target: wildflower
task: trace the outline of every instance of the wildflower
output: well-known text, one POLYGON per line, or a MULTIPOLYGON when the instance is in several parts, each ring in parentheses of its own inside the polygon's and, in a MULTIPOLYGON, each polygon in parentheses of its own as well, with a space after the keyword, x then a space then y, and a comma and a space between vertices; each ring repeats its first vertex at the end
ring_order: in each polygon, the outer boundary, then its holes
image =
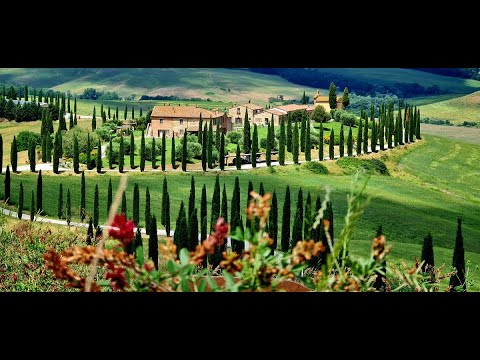
POLYGON ((229 226, 227 222, 226 224, 222 217, 219 217, 214 227, 215 232, 213 234, 209 235, 207 239, 202 242, 202 244, 205 250, 206 254, 213 254, 215 251, 215 247, 224 245, 225 240, 228 236, 229 232, 229 226))
POLYGON ((128 245, 134 238, 134 231, 135 225, 132 220, 129 220, 128 223, 124 214, 116 214, 109 231, 109 236, 110 236, 121 241, 124 245, 128 245))
POLYGON ((191 264, 200 265, 203 261, 206 255, 205 247, 201 245, 197 245, 195 251, 190 253, 190 262, 191 264))
POLYGON ((111 281, 110 285, 112 289, 112 290, 116 291, 117 290, 122 290, 128 285, 126 280, 125 273, 125 268, 121 267, 115 267, 115 265, 111 263, 107 263, 110 270, 106 275, 106 280, 111 279, 111 281))
POLYGON ((174 244, 172 239, 167 239, 165 244, 161 243, 160 242, 159 249, 159 250, 162 255, 166 260, 171 260, 169 259, 175 260, 177 256, 176 249, 178 247, 174 244))
POLYGON ((312 240, 308 241, 298 241, 292 252, 293 257, 292 261, 294 265, 299 264, 312 259, 312 257, 317 257, 321 253, 326 252, 326 247, 320 242, 315 242, 312 240))
POLYGON ((241 271, 243 267, 243 266, 240 260, 239 262, 240 256, 240 255, 234 252, 229 253, 223 252, 223 258, 225 259, 220 262, 220 266, 230 273, 234 274, 241 271))
POLYGON ((383 260, 390 250, 390 247, 385 247, 386 241, 385 237, 382 235, 374 239, 372 245, 373 258, 379 261, 383 260))
POLYGON ((155 269, 154 263, 153 265, 150 261, 149 263, 145 263, 144 266, 145 270, 149 272, 155 269))

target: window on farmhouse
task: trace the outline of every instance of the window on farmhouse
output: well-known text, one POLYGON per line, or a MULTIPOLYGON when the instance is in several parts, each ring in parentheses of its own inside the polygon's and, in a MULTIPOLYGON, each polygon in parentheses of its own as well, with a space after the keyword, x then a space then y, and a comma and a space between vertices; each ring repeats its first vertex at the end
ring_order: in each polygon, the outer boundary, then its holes
POLYGON ((180 121, 180 125, 183 125, 184 121, 183 119, 178 120, 180 121))
POLYGON ((164 119, 159 119, 160 124, 163 124, 164 123, 164 119))
POLYGON ((241 113, 240 108, 237 108, 237 115, 240 115, 241 113))

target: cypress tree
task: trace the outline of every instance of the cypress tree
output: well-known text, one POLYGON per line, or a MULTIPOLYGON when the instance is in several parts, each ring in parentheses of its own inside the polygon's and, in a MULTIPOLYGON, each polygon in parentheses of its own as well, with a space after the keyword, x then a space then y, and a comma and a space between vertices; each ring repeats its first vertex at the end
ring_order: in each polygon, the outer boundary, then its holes
POLYGON ((127 192, 123 191, 122 196, 121 211, 124 215, 125 213, 125 217, 128 218, 127 211, 127 206, 126 193, 127 192))
POLYGON ((172 169, 176 169, 176 161, 175 144, 175 135, 173 132, 172 140, 171 157, 171 161, 172 169))
POLYGON ((269 216, 268 223, 269 230, 268 232, 271 239, 273 240, 272 249, 275 250, 277 249, 278 233, 278 204, 277 200, 276 191, 274 190, 272 197, 271 208, 269 216))
POLYGON ((347 153, 349 157, 353 156, 353 146, 352 129, 350 125, 349 130, 349 131, 347 139, 347 153))
POLYGON ((127 119, 128 107, 126 104, 124 111, 124 119, 126 122, 127 119))
POLYGON ((53 172, 56 174, 60 173, 59 172, 59 157, 60 157, 58 152, 59 144, 59 133, 58 131, 55 135, 54 146, 53 151, 54 149, 53 160, 53 172))
POLYGON ((201 144, 202 146, 203 142, 203 124, 202 113, 200 113, 199 120, 199 128, 197 138, 197 142, 201 144))
POLYGON ((81 221, 83 222, 86 216, 86 191, 85 176, 84 171, 82 171, 81 184, 81 196, 80 215, 81 221))
POLYGON ((204 129, 204 130, 202 134, 202 150, 201 157, 202 167, 203 171, 206 171, 207 167, 207 152, 208 134, 207 125, 205 122, 204 129))
POLYGON ((24 97, 25 101, 29 101, 28 92, 28 85, 25 85, 24 88, 24 97))
POLYGON ((282 116, 280 124, 280 130, 279 149, 279 164, 283 166, 284 164, 285 166, 285 149, 286 143, 285 145, 286 140, 285 127, 284 119, 282 116))
POLYGON ((30 170, 31 172, 35 172, 36 162, 36 145, 34 140, 31 140, 29 147, 28 156, 29 154, 29 160, 30 170))
POLYGON ((228 201, 226 191, 226 187, 224 182, 223 187, 222 196, 221 211, 220 216, 224 219, 225 223, 228 223, 228 201))
POLYGON ((124 145, 124 140, 123 136, 120 137, 119 156, 119 164, 118 169, 120 173, 123 173, 124 167, 124 158, 125 154, 124 145))
POLYGON ((136 227, 139 227, 140 221, 140 201, 139 188, 138 183, 135 183, 134 187, 133 196, 133 221, 136 227))
POLYGON ((308 192, 305 204, 304 221, 304 237, 305 239, 309 239, 310 234, 310 230, 312 226, 312 217, 313 219, 312 210, 312 201, 310 192, 308 192))
POLYGON ((309 120, 307 118, 306 123, 306 130, 305 149, 305 160, 307 161, 311 161, 311 147, 312 149, 311 140, 311 131, 310 129, 311 125, 309 120))
MULTIPOLYGON (((400 137, 399 130, 400 132, 399 123, 399 115, 398 113, 396 119, 395 117, 394 134, 394 147, 397 147, 399 143, 399 135, 400 137)), ((400 117, 400 121, 401 123, 401 119, 400 117)))
MULTIPOLYGON (((42 135, 41 137, 41 141, 42 159, 42 163, 46 163, 47 161, 46 147, 47 145, 47 135, 42 135)), ((0 168, 1 170, 1 166, 0 168)))
POLYGON ((212 120, 210 119, 208 132, 207 147, 207 161, 208 167, 209 169, 213 169, 213 130, 212 120))
POLYGON ((205 240, 207 237, 207 205, 206 188, 205 183, 202 188, 201 201, 200 216, 201 236, 201 241, 205 240))
POLYGON ((92 241, 94 237, 93 230, 93 224, 91 216, 89 219, 89 223, 87 231, 87 235, 86 244, 88 245, 92 245, 92 241))
POLYGON ((272 115, 269 128, 268 129, 270 133, 270 144, 271 150, 275 150, 275 128, 273 114, 272 115))
POLYGON ((369 130, 368 125, 368 116, 365 115, 365 122, 363 138, 363 152, 364 154, 368 154, 368 134, 369 130))
POLYGON ((66 131, 67 129, 65 117, 64 111, 60 110, 59 115, 59 131, 66 131))
POLYGON ((54 129, 52 115, 49 111, 47 111, 46 116, 49 134, 53 134, 54 133, 54 129))
POLYGON ((72 215, 71 196, 69 188, 67 188, 66 208, 66 220, 68 225, 70 225, 72 215))
POLYGON ((379 140, 380 150, 383 151, 385 150, 385 125, 383 119, 380 119, 379 130, 379 140))
POLYGON ((301 100, 303 105, 306 105, 307 104, 305 90, 303 93, 302 100, 301 100))
MULTIPOLYGON (((146 192, 145 212, 145 230, 148 235, 150 228, 151 213, 150 196, 149 188, 147 185, 146 192)), ((139 227, 138 224, 137 227, 139 227)))
POLYGON ((303 224, 304 220, 303 205, 303 192, 301 186, 300 188, 297 195, 297 207, 299 215, 300 229, 299 227, 300 239, 304 238, 303 237, 303 224))
POLYGON ((216 224, 217 220, 220 215, 220 205, 221 207, 220 198, 220 187, 219 176, 217 172, 212 199, 211 211, 210 232, 214 231, 214 225, 216 224))
POLYGON ((297 164, 299 163, 299 145, 298 140, 299 142, 298 135, 298 123, 296 122, 294 126, 292 140, 292 154, 294 163, 297 164))
POLYGON ((239 170, 241 169, 241 164, 240 151, 240 147, 237 143, 236 156, 235 162, 236 166, 236 169, 239 170))
POLYGON ((345 87, 343 92, 342 101, 343 108, 346 108, 350 104, 349 93, 348 89, 349 88, 345 87))
POLYGON ((305 152, 306 131, 306 124, 304 118, 302 114, 300 133, 300 150, 301 152, 305 152))
MULTIPOLYGON (((135 240, 132 242, 134 243, 132 251, 135 256, 137 252, 137 249, 142 248, 142 249, 138 251, 142 254, 142 259, 143 257, 143 242, 140 228, 137 228, 135 235, 135 240)), ((149 234, 149 231, 148 232, 149 234)))
POLYGON ((31 192, 30 213, 30 221, 33 222, 35 217, 35 197, 33 189, 31 192))
POLYGON ((422 266, 422 270, 424 273, 427 272, 431 271, 434 267, 434 260, 433 241, 431 233, 429 233, 424 239, 422 249, 421 257, 421 261, 424 262, 422 266))
MULTIPOLYGON (((141 137, 140 156, 140 170, 142 173, 145 169, 145 157, 146 159, 145 139, 144 130, 142 130, 141 137)), ((133 109, 132 107, 132 111, 133 113, 133 109)))
POLYGON ((169 193, 167 193, 166 198, 166 203, 165 220, 166 224, 165 225, 165 229, 167 236, 170 236, 170 200, 169 193))
POLYGON ((343 123, 342 123, 340 131, 339 144, 339 153, 340 158, 343 157, 344 157, 344 130, 343 123))
POLYGON ((329 103, 330 109, 336 109, 337 102, 336 87, 334 83, 332 81, 329 87, 329 103))
POLYGON ((72 129, 74 126, 73 115, 71 112, 69 115, 69 129, 72 129))
POLYGON ((188 238, 187 249, 190 251, 194 251, 195 249, 198 244, 198 232, 199 228, 197 212, 197 208, 193 208, 191 215, 188 218, 188 238))
POLYGON ((262 196, 264 196, 265 192, 263 182, 260 182, 258 194, 262 196))
MULTIPOLYGON (((414 136, 416 128, 416 118, 415 113, 416 115, 416 110, 414 110, 412 106, 411 108, 411 123, 409 127, 409 138, 410 142, 414 142, 414 136)), ((416 107, 414 108, 416 109, 416 107)))
POLYGON ((134 134, 132 130, 130 133, 130 153, 129 157, 130 163, 130 167, 131 169, 135 169, 135 147, 134 134))
MULTIPOLYGON (((254 168, 256 167, 257 156, 258 150, 258 133, 257 126, 258 125, 254 124, 253 137, 252 144, 251 149, 252 147, 251 161, 253 169, 254 168)), ((267 141, 267 148, 268 146, 268 139, 267 141)))
POLYGON ((152 144, 151 155, 151 159, 152 169, 157 169, 156 160, 156 155, 157 157, 156 150, 155 137, 152 138, 151 146, 152 144))
MULTIPOLYGON (((97 152, 96 167, 97 173, 99 173, 100 174, 102 170, 102 153, 100 137, 98 141, 97 152)), ((97 226, 96 224, 95 226, 97 226)))
POLYGON ((456 269, 457 273, 450 277, 450 283, 451 291, 467 292, 465 266, 464 250, 462 230, 461 225, 462 221, 459 217, 457 220, 457 232, 455 246, 453 256, 452 266, 456 269), (459 290, 455 288, 462 287, 463 289, 459 290))
POLYGON ((7 165, 4 182, 4 199, 7 204, 10 199, 11 183, 11 179, 10 174, 9 165, 7 165))
POLYGON ((284 203, 283 207, 282 222, 282 228, 281 249, 283 252, 287 252, 289 248, 290 242, 290 213, 291 209, 290 206, 290 190, 287 184, 284 203))
POLYGON ((164 177, 162 192, 162 207, 161 220, 161 224, 165 226, 166 224, 166 215, 167 205, 166 201, 168 192, 167 181, 166 177, 164 177))
MULTIPOLYGON (((247 203, 246 206, 247 208, 252 198, 251 193, 254 189, 253 188, 253 184, 250 180, 248 183, 247 199, 247 203)), ((248 229, 252 229, 252 221, 247 216, 246 221, 246 228, 248 229)))
POLYGON ((243 140, 243 152, 246 154, 250 153, 251 147, 251 131, 250 122, 248 118, 248 108, 246 108, 245 116, 244 119, 243 140))
POLYGON ((115 113, 115 116, 118 122, 119 119, 119 109, 117 105, 115 113))
POLYGON ((215 140, 215 146, 218 152, 220 151, 221 134, 220 131, 220 124, 218 119, 216 119, 216 123, 215 140))
POLYGON ((319 135, 319 161, 323 161, 324 159, 324 137, 323 122, 320 122, 319 135))
POLYGON ((302 240, 302 224, 300 218, 299 210, 297 207, 297 210, 295 214, 293 227, 292 232, 291 241, 290 245, 289 250, 292 250, 298 242, 302 240))
POLYGON ((187 132, 185 129, 184 134, 184 135, 182 147, 182 171, 184 171, 184 173, 187 169, 187 156, 188 158, 187 149, 187 132))
POLYGON ((60 183, 59 190, 58 202, 57 213, 58 219, 62 219, 63 215, 63 187, 62 183, 60 183))
POLYGON ((24 191, 23 184, 24 183, 20 182, 19 196, 18 205, 18 212, 17 210, 18 219, 22 219, 24 204, 24 191))
POLYGON ((132 115, 132 120, 136 118, 135 117, 134 105, 132 105, 132 108, 131 115, 132 113, 131 117, 132 115))
MULTIPOLYGON (((78 139, 75 135, 74 137, 74 141, 73 158, 73 168, 75 173, 78 174, 79 172, 79 150, 78 139)), ((110 151, 111 153, 111 150, 110 151)))
POLYGON ((111 109, 109 105, 108 107, 108 118, 110 121, 111 117, 111 109))
POLYGON ((107 218, 108 218, 112 202, 113 202, 113 193, 111 177, 109 180, 107 196, 107 210, 106 215, 107 213, 107 218))
MULTIPOLYGON (((0 136, 0 175, 3 171, 3 139, 1 133, 0 136)), ((42 154, 43 156, 43 153, 42 154)))
POLYGON ((153 260, 154 265, 156 270, 158 270, 158 245, 157 226, 156 217, 153 215, 151 219, 150 226, 149 236, 148 247, 148 258, 153 260))
POLYGON ((266 155, 266 162, 267 166, 271 166, 271 160, 272 142, 271 137, 272 137, 270 125, 266 125, 268 126, 267 133, 266 155))
POLYGON ((162 171, 165 171, 166 169, 166 138, 164 134, 162 137, 161 154, 161 167, 162 171))
POLYGON ((94 200, 93 219, 93 224, 96 228, 98 226, 99 222, 99 195, 98 184, 96 184, 95 187, 94 200))
MULTIPOLYGON (((416 115, 416 124, 415 135, 418 140, 420 140, 422 139, 421 135, 420 126, 420 109, 418 109, 416 115)), ((1 140, 1 135, 0 138, 1 140)))
POLYGON ((187 217, 189 218, 195 207, 195 182, 193 174, 191 177, 191 185, 189 197, 188 210, 187 217))
POLYGON ((289 114, 287 117, 286 137, 286 144, 287 150, 288 152, 292 152, 292 124, 291 117, 289 114))
POLYGON ((357 134, 357 138, 356 151, 357 156, 361 155, 362 151, 363 135, 362 130, 363 132, 362 125, 362 119, 360 116, 359 121, 359 125, 357 134))
POLYGON ((178 215, 176 222, 176 225, 173 240, 174 243, 177 247, 177 255, 179 254, 180 250, 184 248, 188 248, 189 243, 188 232, 188 227, 186 217, 185 209, 183 200, 181 203, 178 215))
POLYGON ((334 138, 335 140, 334 133, 334 129, 332 128, 331 130, 329 144, 329 158, 330 160, 334 160, 335 159, 334 154, 334 138))
POLYGON ((108 161, 109 165, 109 169, 113 169, 113 160, 114 162, 113 155, 113 150, 112 137, 110 137, 109 142, 109 157, 108 161))
POLYGON ((17 171, 17 144, 16 137, 14 134, 13 142, 12 140, 11 147, 10 160, 12 168, 12 172, 16 173, 17 171))
POLYGON ((73 119, 74 125, 74 127, 78 125, 77 120, 77 116, 75 112, 74 117, 74 121, 73 119))
POLYGON ((220 170, 222 170, 223 172, 225 165, 225 135, 222 131, 221 137, 220 150, 219 154, 220 170))
POLYGON ((87 144, 86 155, 87 169, 90 170, 92 169, 91 164, 91 150, 92 150, 91 146, 90 133, 88 133, 87 136, 87 144))

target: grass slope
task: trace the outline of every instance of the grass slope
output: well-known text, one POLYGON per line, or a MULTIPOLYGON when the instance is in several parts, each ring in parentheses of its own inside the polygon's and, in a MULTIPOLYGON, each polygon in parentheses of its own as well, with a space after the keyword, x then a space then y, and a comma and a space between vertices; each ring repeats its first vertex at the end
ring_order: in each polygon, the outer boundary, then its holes
POLYGON ((463 123, 464 121, 475 122, 480 122, 480 91, 464 96, 420 106, 422 119, 427 117, 433 119, 448 120, 455 124, 463 123))

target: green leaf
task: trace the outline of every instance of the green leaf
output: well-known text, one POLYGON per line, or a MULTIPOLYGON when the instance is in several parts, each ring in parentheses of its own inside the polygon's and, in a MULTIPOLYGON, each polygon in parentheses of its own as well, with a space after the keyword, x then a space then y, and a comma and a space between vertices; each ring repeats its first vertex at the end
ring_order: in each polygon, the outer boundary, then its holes
POLYGON ((234 280, 233 276, 225 270, 222 270, 222 274, 225 279, 226 283, 226 287, 233 287, 235 283, 234 280))
POLYGON ((244 241, 244 234, 240 227, 237 227, 236 229, 230 232, 230 238, 233 239, 241 241, 244 241))
POLYGON ((198 286, 198 291, 200 292, 204 292, 206 288, 207 284, 205 280, 206 279, 201 279, 198 286))
POLYGON ((167 267, 170 274, 172 274, 176 272, 177 268, 177 267, 174 261, 172 260, 168 260, 167 267))
POLYGON ((139 265, 142 266, 144 265, 144 259, 143 246, 140 246, 136 248, 136 260, 139 265))
POLYGON ((190 258, 188 250, 186 248, 182 248, 179 253, 180 261, 181 265, 187 265, 189 262, 190 258))
POLYGON ((183 292, 189 292, 191 291, 189 285, 188 280, 184 277, 182 277, 181 282, 181 287, 183 292))

